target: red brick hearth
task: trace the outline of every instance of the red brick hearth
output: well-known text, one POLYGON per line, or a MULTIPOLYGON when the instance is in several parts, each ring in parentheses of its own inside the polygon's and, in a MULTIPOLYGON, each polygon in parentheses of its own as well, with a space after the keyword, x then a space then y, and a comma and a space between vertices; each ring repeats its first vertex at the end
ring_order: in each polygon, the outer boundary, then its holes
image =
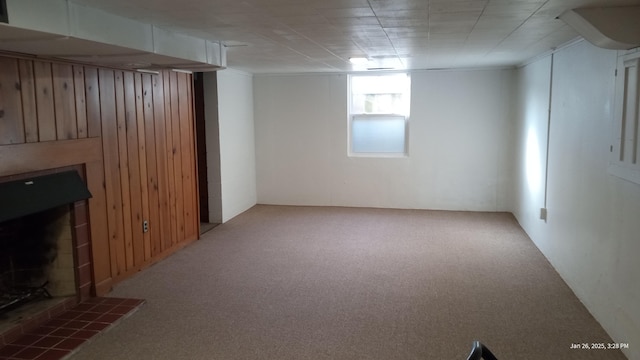
POLYGON ((65 310, 38 326, 32 328, 5 345, 0 345, 0 360, 57 360, 65 358, 74 352, 81 346, 102 332, 108 330, 118 322, 136 311, 145 301, 136 299, 107 298, 93 297, 82 303, 74 306, 70 310, 65 310))

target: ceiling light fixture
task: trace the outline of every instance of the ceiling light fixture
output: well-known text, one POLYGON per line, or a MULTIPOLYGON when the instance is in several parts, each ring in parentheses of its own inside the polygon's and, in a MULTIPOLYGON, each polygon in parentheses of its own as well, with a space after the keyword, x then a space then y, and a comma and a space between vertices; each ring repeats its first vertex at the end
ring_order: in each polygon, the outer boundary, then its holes
POLYGON ((349 60, 351 64, 356 65, 364 65, 368 64, 369 60, 368 58, 364 57, 350 57, 349 60))
POLYGON ((135 69, 137 72, 151 74, 155 75, 159 75, 159 71, 152 70, 146 69, 135 69))

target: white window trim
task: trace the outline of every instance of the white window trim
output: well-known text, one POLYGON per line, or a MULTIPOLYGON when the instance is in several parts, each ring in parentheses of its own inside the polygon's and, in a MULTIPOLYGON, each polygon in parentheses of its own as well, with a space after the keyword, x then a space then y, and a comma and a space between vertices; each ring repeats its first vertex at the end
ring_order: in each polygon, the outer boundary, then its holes
POLYGON ((616 74, 615 106, 613 113, 613 129, 611 151, 608 169, 608 173, 634 183, 640 184, 640 159, 636 159, 636 164, 628 158, 633 155, 624 152, 625 144, 631 141, 635 142, 635 146, 639 146, 640 136, 636 129, 636 134, 629 134, 622 130, 622 126, 626 126, 628 121, 634 121, 636 127, 638 121, 640 106, 640 69, 640 51, 635 51, 631 51, 619 53, 616 74), (632 66, 636 68, 636 89, 635 100, 627 96, 626 87, 626 69, 632 66), (635 115, 636 119, 630 119, 626 118, 626 108, 628 105, 635 108, 635 115), (624 133, 626 138, 620 138, 624 133), (633 103, 628 104, 629 100, 633 103))
MULTIPOLYGON (((368 76, 363 74, 350 74, 348 77, 348 84, 347 88, 348 98, 348 104, 347 108, 348 112, 347 141, 347 156, 355 158, 408 158, 409 154, 410 116, 407 114, 389 114, 375 113, 371 114, 367 113, 352 113, 352 103, 351 98, 352 94, 351 83, 351 78, 359 76, 368 76), (404 117, 404 127, 405 131, 404 146, 404 150, 402 153, 398 152, 391 153, 381 152, 353 152, 352 139, 352 135, 353 119, 357 117, 397 117, 404 117)), ((410 74, 406 72, 400 72, 400 74, 406 74, 409 78, 410 74)), ((411 95, 408 100, 410 105, 411 95)), ((388 74, 399 74, 394 72, 388 74)))

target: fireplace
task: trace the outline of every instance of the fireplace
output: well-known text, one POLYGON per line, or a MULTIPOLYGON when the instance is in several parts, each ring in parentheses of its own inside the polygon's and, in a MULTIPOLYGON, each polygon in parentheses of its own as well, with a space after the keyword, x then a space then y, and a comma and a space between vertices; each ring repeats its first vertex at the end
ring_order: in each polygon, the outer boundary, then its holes
POLYGON ((66 205, 43 211, 0 223, 0 315, 27 302, 46 298, 72 296, 76 295, 73 252, 73 242, 71 228, 70 206, 66 205))
POLYGON ((6 343, 91 296, 92 277, 91 272, 91 253, 89 233, 88 200, 89 194, 84 183, 84 167, 79 165, 69 167, 40 171, 0 178, 0 194, 3 200, 0 206, 0 346, 6 343), (26 189, 14 188, 22 184, 26 189))

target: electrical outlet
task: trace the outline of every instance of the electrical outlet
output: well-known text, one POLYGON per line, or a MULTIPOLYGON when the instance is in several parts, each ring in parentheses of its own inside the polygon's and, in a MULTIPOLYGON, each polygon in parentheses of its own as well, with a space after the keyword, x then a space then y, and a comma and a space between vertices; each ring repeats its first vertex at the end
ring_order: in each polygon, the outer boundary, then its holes
POLYGON ((541 220, 545 220, 546 222, 547 218, 547 209, 545 208, 541 208, 540 211, 540 218, 541 220))
POLYGON ((148 232, 149 228, 148 227, 148 221, 146 220, 144 221, 143 222, 143 231, 144 233, 148 232))

